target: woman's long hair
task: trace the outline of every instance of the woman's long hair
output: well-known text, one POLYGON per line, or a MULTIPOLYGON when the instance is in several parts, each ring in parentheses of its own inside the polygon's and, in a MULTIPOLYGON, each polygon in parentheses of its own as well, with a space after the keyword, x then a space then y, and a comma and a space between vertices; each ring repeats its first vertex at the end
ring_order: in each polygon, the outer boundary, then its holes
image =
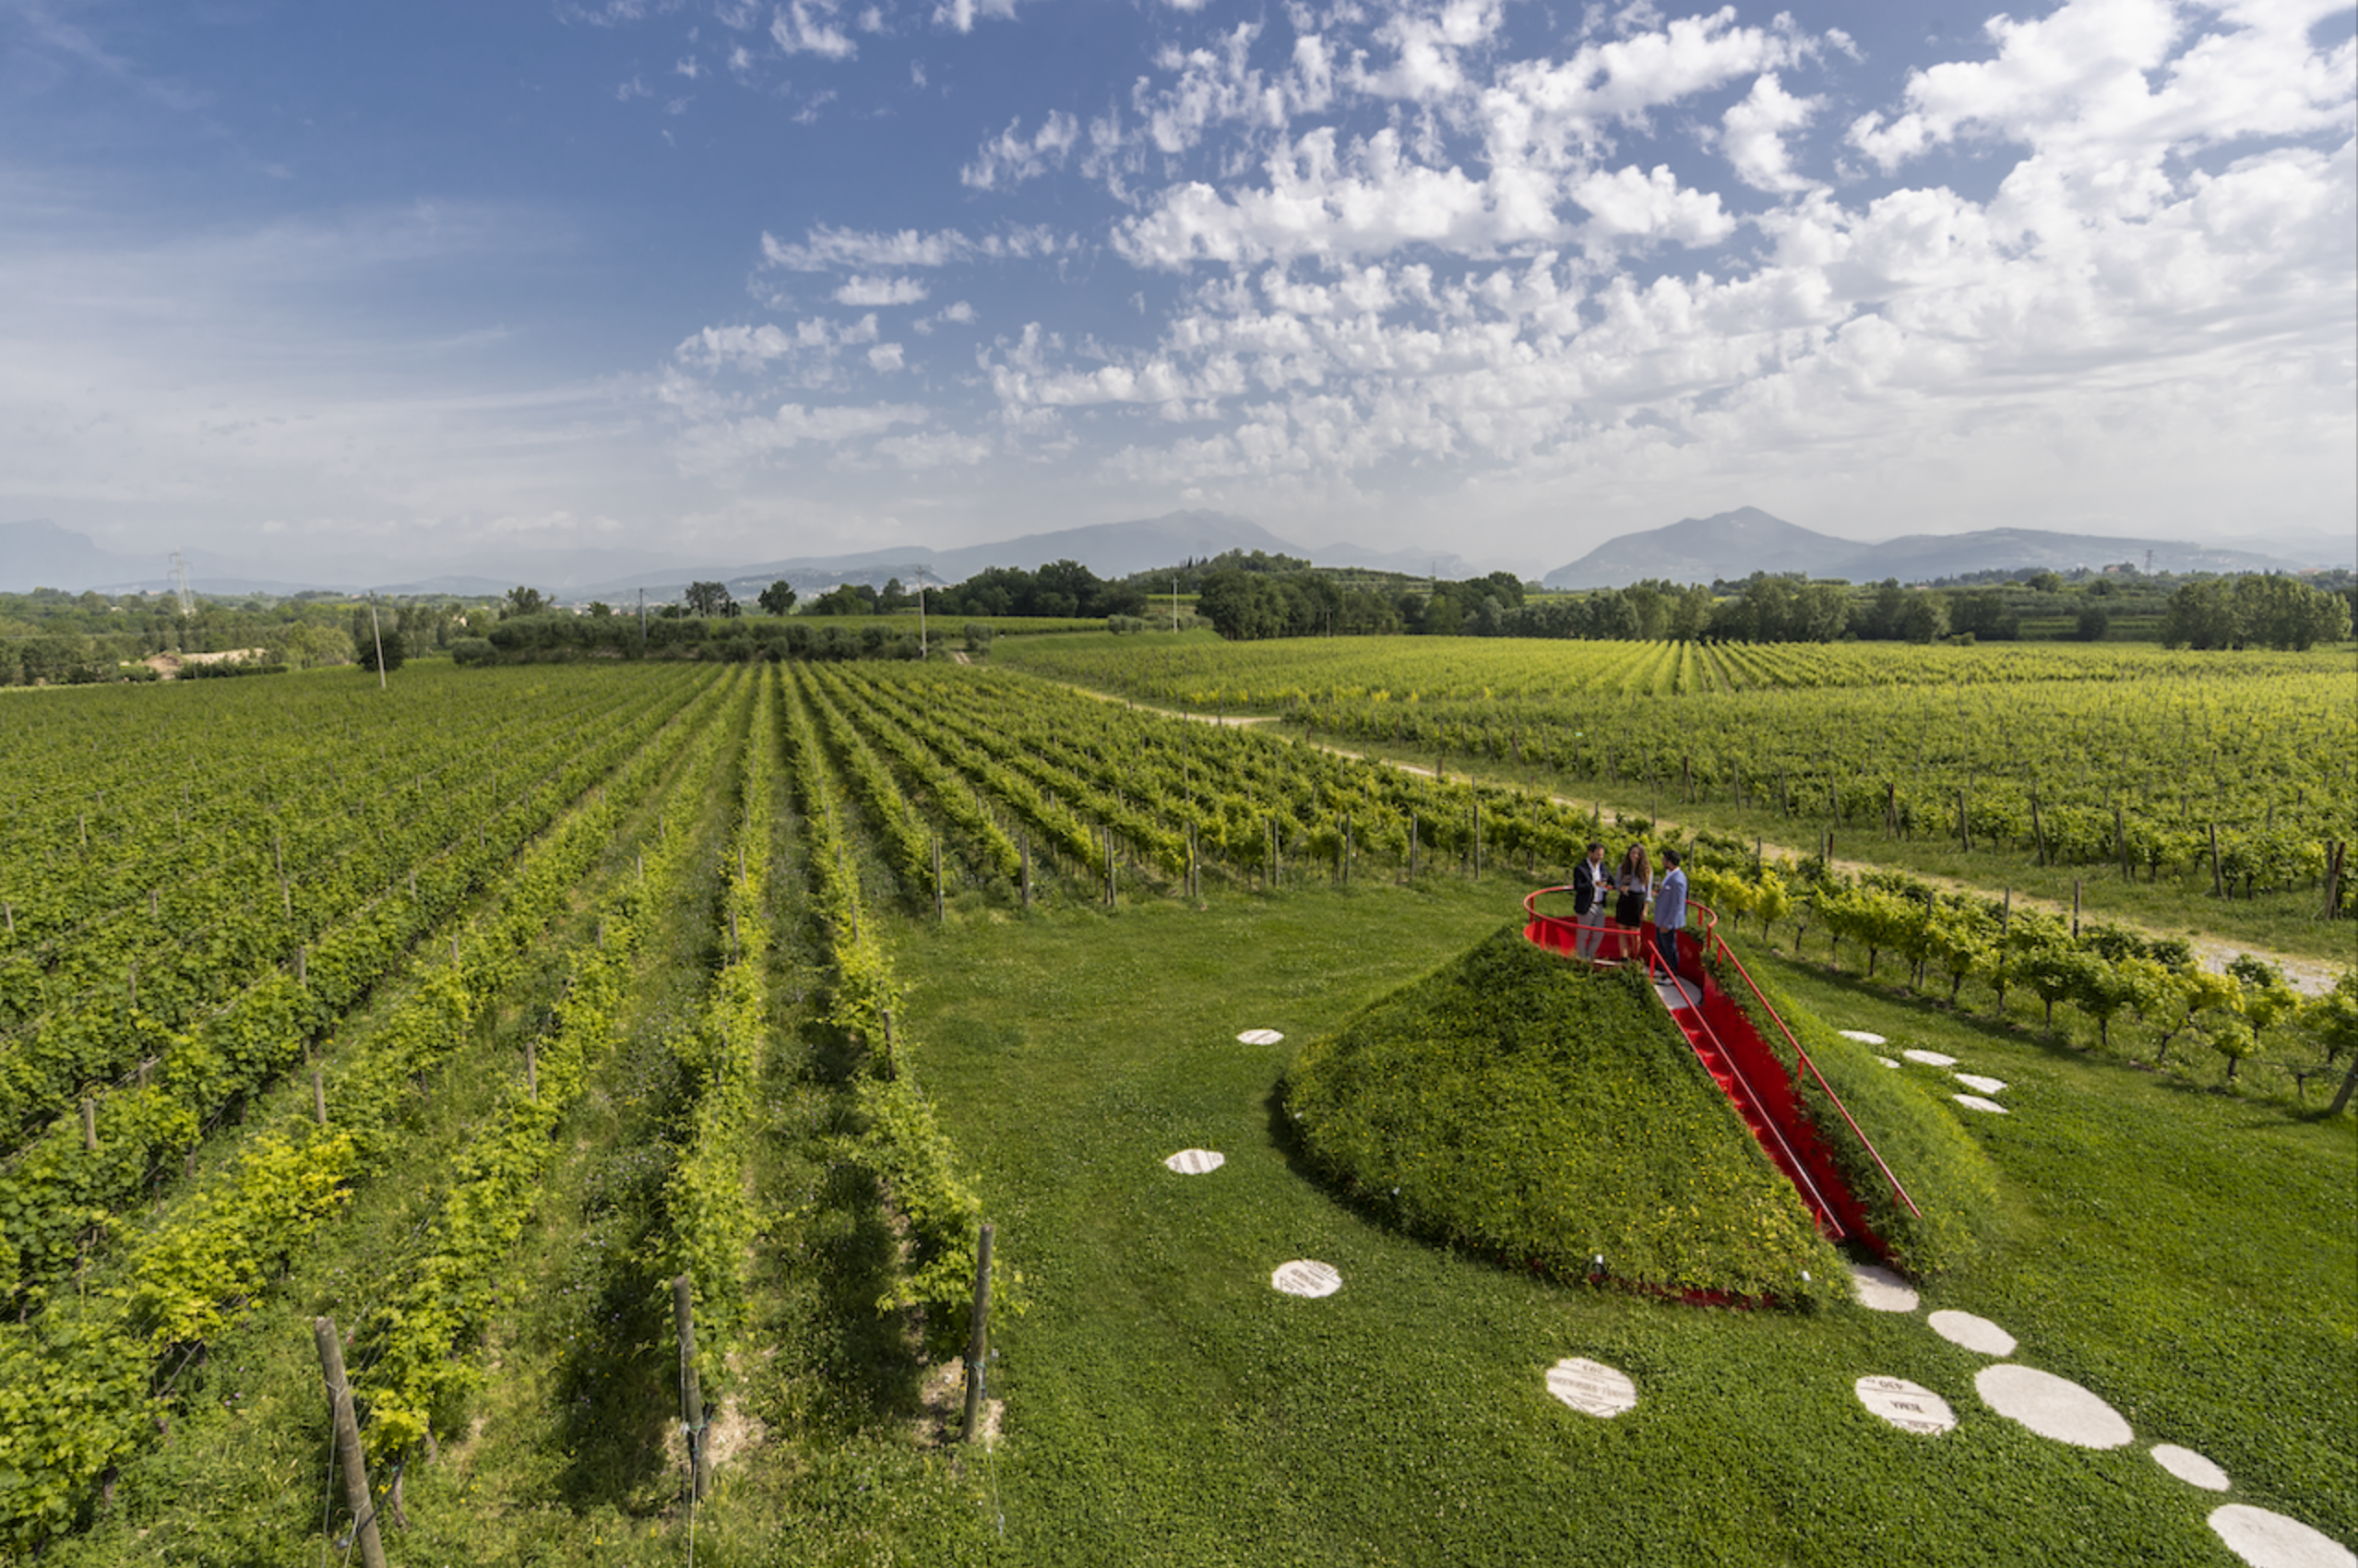
POLYGON ((1629 847, 1623 859, 1620 870, 1620 879, 1626 879, 1633 874, 1642 882, 1650 886, 1650 863, 1647 849, 1641 842, 1636 842, 1629 847))

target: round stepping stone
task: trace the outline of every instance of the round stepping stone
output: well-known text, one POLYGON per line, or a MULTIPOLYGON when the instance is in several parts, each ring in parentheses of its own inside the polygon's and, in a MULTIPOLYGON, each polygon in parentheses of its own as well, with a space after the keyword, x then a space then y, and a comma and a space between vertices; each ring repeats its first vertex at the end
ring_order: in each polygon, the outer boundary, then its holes
POLYGON ((1284 1293, 1308 1298, 1323 1298, 1338 1291, 1342 1282, 1339 1271, 1325 1263, 1309 1260, 1293 1260, 1282 1265, 1272 1273, 1271 1281, 1273 1289, 1284 1293))
POLYGON ((2351 1568, 2358 1563, 2358 1555, 2322 1533, 2289 1517, 2246 1504, 2229 1504, 2213 1511, 2207 1522, 2226 1546, 2252 1568, 2351 1568))
POLYGON ((1897 1070, 1901 1068, 1902 1063, 1888 1057, 1877 1056, 1876 1060, 1886 1068, 1897 1070))
POLYGON ((1952 1075, 1955 1080, 1982 1095, 1992 1095, 2003 1091, 2008 1087, 2006 1082, 1983 1075, 1959 1073, 1952 1075))
POLYGON ((1900 1052, 1906 1060, 1922 1064, 1938 1067, 1951 1067, 1957 1064, 1958 1059, 1946 1053, 1920 1049, 1910 1049, 1900 1052))
POLYGON ((1170 1170, 1185 1175, 1199 1175, 1218 1170, 1224 1164, 1224 1156, 1220 1152, 1190 1147, 1173 1154, 1163 1162, 1170 1170))
POLYGON ((2128 1422, 2101 1398, 2077 1384, 2038 1369, 2012 1362, 1984 1368, 1975 1378, 1976 1392, 1988 1407, 2042 1436, 2091 1449, 2111 1449, 2127 1444, 2134 1436, 2128 1422))
POLYGON ((1927 1435, 1938 1435, 1952 1430, 1958 1423, 1953 1408, 1940 1396, 1911 1381, 1888 1376, 1864 1376, 1855 1381, 1854 1391, 1861 1403, 1872 1413, 1896 1427, 1927 1435))
POLYGON ((2004 1115, 2009 1113, 2006 1107, 1995 1101, 1977 1095, 1958 1094, 1951 1097, 1959 1104, 1977 1111, 2004 1115))
POLYGON ((1886 1037, 1871 1031, 1848 1029, 1837 1031, 1841 1037, 1863 1044, 1878 1046, 1887 1043, 1886 1037))
POLYGON ((1879 1264, 1853 1265, 1852 1269, 1857 1298, 1862 1305, 1875 1311, 1895 1313, 1913 1313, 1919 1305, 1919 1294, 1901 1276, 1879 1264))
POLYGON ((1281 1042, 1284 1037, 1279 1030, 1256 1028, 1242 1032, 1236 1038, 1239 1042, 1257 1046, 1273 1045, 1281 1042))
POLYGON ((1940 1310, 1931 1313, 1927 1321, 1935 1332, 1952 1343, 1982 1354, 1999 1357, 2011 1355, 2017 1348, 2017 1340, 1998 1325, 1977 1315, 1955 1310, 1940 1310))
POLYGON ((2152 1457, 2166 1470, 2177 1479, 2200 1489, 2214 1491, 2224 1491, 2230 1489, 2230 1480, 2223 1469, 2202 1455, 2177 1444, 2157 1444, 2151 1451, 2152 1457))
POLYGON ((1617 1369, 1586 1359, 1570 1357, 1554 1364, 1546 1374, 1547 1392, 1569 1407, 1596 1418, 1610 1419, 1635 1408, 1638 1400, 1633 1381, 1617 1369))

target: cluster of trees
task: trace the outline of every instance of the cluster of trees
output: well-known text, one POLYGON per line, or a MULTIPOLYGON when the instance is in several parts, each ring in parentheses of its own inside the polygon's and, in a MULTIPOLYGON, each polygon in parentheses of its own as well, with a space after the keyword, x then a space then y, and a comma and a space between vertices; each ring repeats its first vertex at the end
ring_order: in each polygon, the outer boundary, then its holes
POLYGON ((1508 631, 1512 617, 1525 608, 1525 586, 1510 572, 1459 581, 1437 581, 1389 595, 1371 588, 1348 586, 1333 575, 1306 570, 1280 571, 1273 564, 1292 559, 1280 556, 1220 566, 1200 575, 1197 612, 1232 640, 1324 635, 1544 635, 1508 631))
POLYGON ((671 615, 651 613, 643 626, 636 615, 601 614, 595 605, 588 615, 547 610, 502 618, 481 637, 462 637, 450 645, 454 659, 462 665, 559 661, 584 658, 685 659, 732 660, 915 659, 920 655, 916 632, 873 624, 854 628, 815 623, 802 617, 693 617, 670 605, 671 615))
POLYGON ((2171 596, 2161 631, 2165 647, 2218 649, 2261 646, 2280 649, 2304 650, 2316 644, 2337 642, 2349 637, 2352 623, 2351 604, 2344 595, 2319 589, 2292 577, 2276 575, 2251 575, 2230 579, 2204 579, 2183 584, 2171 596))
MULTIPOLYGON (((75 595, 45 588, 28 594, 0 595, 0 685, 77 683, 153 677, 136 662, 158 654, 220 653, 251 648, 263 649, 263 662, 275 667, 308 668, 355 663, 363 645, 353 627, 365 620, 366 606, 339 594, 308 593, 287 599, 199 599, 193 613, 184 616, 172 597, 132 592, 113 599, 91 591, 75 595)), ((410 655, 446 646, 460 628, 465 603, 447 599, 381 601, 381 622, 399 634, 410 655)), ((189 664, 182 677, 222 672, 231 666, 189 664)))

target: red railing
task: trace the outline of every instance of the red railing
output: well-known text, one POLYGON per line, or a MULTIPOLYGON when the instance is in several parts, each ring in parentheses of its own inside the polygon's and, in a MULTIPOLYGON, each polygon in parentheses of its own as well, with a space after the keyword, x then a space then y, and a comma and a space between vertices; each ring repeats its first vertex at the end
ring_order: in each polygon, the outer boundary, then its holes
POLYGON ((1831 1086, 1827 1082, 1785 1020, 1766 997, 1739 958, 1716 934, 1715 924, 1710 935, 1711 948, 1734 968, 1760 1006, 1776 1024, 1792 1047, 1801 1065, 1805 1068, 1828 1098, 1896 1195, 1914 1217, 1922 1218, 1921 1211, 1831 1086))
MULTIPOLYGON (((1713 1051, 1750 1107, 1749 1123, 1772 1136, 1783 1157, 1780 1164, 1790 1179, 1802 1188, 1818 1221, 1832 1240, 1840 1241, 1846 1233, 1834 1205, 1828 1201, 1809 1173, 1805 1161, 1789 1142, 1777 1117, 1765 1105, 1745 1072, 1737 1054, 1720 1039, 1701 1006, 1690 1007, 1697 1028, 1709 1040, 1713 1051)), ((1667 977, 1672 984, 1684 984, 1676 974, 1663 968, 1658 951, 1649 944, 1646 954, 1649 977, 1667 977)), ((1682 1027, 1682 1034, 1709 1075, 1711 1064, 1689 1032, 1682 1027)), ((1715 917, 1707 909, 1703 912, 1715 924, 1715 917)))
MULTIPOLYGON (((1688 909, 1701 919, 1702 935, 1697 944, 1704 956, 1721 955, 1743 980, 1764 1013, 1773 1020, 1792 1048, 1798 1062, 1829 1100, 1897 1197, 1915 1218, 1923 1218, 1919 1208, 1790 1028, 1735 955, 1718 935, 1716 911, 1690 899, 1688 909)), ((1598 902, 1586 920, 1542 914, 1536 905, 1544 895, 1573 892, 1566 885, 1537 889, 1524 898, 1524 906, 1530 921, 1525 934, 1535 942, 1566 952, 1575 951, 1574 941, 1579 932, 1623 932, 1646 944, 1649 972, 1657 966, 1653 944, 1646 941, 1643 932, 1614 924, 1605 918, 1607 890, 1600 890, 1598 902)), ((1697 1016, 1758 1111, 1759 1099, 1698 1008, 1697 1016)))

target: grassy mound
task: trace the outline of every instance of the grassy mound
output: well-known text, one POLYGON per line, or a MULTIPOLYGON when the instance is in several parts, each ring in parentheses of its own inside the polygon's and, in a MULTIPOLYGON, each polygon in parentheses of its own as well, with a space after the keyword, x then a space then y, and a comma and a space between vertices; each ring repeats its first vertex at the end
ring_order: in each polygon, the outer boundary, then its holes
POLYGON ((1534 949, 1509 925, 1434 974, 1356 1015, 1333 1034, 1308 1043, 1287 1074, 1280 1092, 1304 1150, 1335 1182, 1416 1234, 1497 1253, 1567 1278, 1584 1277, 1598 1254, 1614 1279, 1679 1291, 1708 1290, 1804 1303, 1844 1295, 1848 1277, 1791 1186, 1768 1162, 1634 970, 1601 975, 1534 949))
MULTIPOLYGON (((1893 1195, 1888 1182, 1811 1075, 1798 1075, 1802 1105, 1831 1151, 1849 1188, 1861 1199, 1894 1265, 1922 1280, 1954 1272, 1983 1254, 2005 1221, 1995 1170, 1985 1151, 1962 1127, 1958 1111, 1933 1089, 1881 1065, 1876 1050, 1848 1039, 1778 989, 1745 948, 1746 965, 1768 997, 1922 1213, 1912 1213, 1893 1195)), ((1797 1065, 1791 1043, 1732 973, 1719 977, 1789 1072, 1797 1065)))

